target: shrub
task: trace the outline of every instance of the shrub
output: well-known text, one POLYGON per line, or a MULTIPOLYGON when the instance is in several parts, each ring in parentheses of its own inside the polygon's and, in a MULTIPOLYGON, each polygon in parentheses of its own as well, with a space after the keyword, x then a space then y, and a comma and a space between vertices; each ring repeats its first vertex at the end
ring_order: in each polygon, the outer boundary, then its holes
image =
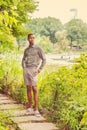
MULTIPOLYGON (((39 104, 40 108, 45 108, 49 110, 51 115, 50 114, 50 119, 58 124, 61 122, 62 124, 62 126, 68 127, 69 130, 78 130, 87 128, 87 103, 87 54, 81 54, 80 58, 75 60, 77 63, 70 68, 66 67, 60 67, 56 69, 56 67, 54 67, 55 69, 56 70, 52 72, 52 68, 50 67, 46 68, 39 76, 39 81, 38 85, 39 93, 39 104)), ((10 95, 15 99, 20 102, 24 103, 28 103, 27 102, 26 88, 23 81, 23 73, 21 65, 21 55, 14 52, 10 52, 3 55, 1 55, 0 61, 0 90, 1 90, 10 95)))

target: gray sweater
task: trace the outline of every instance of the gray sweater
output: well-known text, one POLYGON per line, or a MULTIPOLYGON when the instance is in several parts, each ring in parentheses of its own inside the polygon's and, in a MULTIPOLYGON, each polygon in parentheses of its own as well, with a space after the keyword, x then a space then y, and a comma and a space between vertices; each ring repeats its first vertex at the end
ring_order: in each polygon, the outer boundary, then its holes
POLYGON ((23 68, 28 67, 36 67, 40 72, 44 66, 46 62, 46 58, 44 53, 42 49, 38 46, 37 45, 33 45, 31 48, 30 46, 25 49, 24 54, 22 60, 22 66, 23 68))

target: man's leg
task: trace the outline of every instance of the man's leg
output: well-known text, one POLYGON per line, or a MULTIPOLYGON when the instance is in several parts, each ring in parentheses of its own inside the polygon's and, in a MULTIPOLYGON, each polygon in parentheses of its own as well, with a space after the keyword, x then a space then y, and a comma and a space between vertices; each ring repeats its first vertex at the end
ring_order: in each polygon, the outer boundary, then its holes
POLYGON ((32 108, 32 86, 27 86, 27 95, 29 104, 29 108, 32 108))
POLYGON ((35 111, 38 111, 38 94, 37 87, 36 86, 32 86, 34 97, 35 107, 35 111))

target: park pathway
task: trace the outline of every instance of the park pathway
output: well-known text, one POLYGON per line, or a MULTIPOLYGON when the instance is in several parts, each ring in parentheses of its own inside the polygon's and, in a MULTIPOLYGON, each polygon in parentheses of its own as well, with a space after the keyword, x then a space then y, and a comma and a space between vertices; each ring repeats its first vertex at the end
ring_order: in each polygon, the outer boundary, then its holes
POLYGON ((18 128, 21 130, 58 130, 58 129, 54 124, 47 121, 43 116, 39 117, 35 117, 32 113, 32 115, 27 115, 25 114, 26 110, 26 108, 21 104, 19 104, 15 101, 9 97, 3 94, 0 94, 0 110, 1 110, 7 115, 5 116, 9 116, 12 121, 17 124, 18 128))

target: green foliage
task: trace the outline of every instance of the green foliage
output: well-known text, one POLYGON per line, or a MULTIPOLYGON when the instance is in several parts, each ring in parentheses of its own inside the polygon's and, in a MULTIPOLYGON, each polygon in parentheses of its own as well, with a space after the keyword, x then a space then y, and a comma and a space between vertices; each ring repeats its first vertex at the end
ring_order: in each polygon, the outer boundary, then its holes
POLYGON ((1 59, 0 66, 0 89, 4 91, 6 93, 14 97, 14 99, 15 99, 19 101, 25 102, 26 98, 26 94, 25 92, 26 88, 24 87, 23 80, 23 73, 21 65, 21 60, 20 55, 14 52, 9 52, 11 53, 7 53, 5 54, 4 52, 4 57, 2 54, 1 57, 0 61, 1 59), (23 99, 22 95, 23 96, 24 94, 24 101, 23 99))
POLYGON ((59 48, 61 50, 66 50, 67 46, 68 46, 69 42, 67 38, 67 31, 65 30, 61 30, 63 31, 59 31, 55 33, 55 36, 57 40, 57 41, 56 45, 57 43, 59 48))
POLYGON ((5 51, 11 50, 15 48, 14 44, 13 44, 15 40, 15 38, 11 35, 9 35, 3 32, 0 32, 0 53, 3 53, 5 51))
MULTIPOLYGON (((39 93, 39 104, 40 108, 44 108, 48 109, 49 112, 50 110, 50 119, 58 124, 61 122, 62 122, 62 126, 65 125, 63 126, 67 125, 69 128, 69 130, 79 130, 83 128, 83 129, 87 127, 87 102, 87 54, 81 54, 80 58, 79 59, 75 59, 76 62, 75 66, 74 64, 70 70, 68 67, 54 67, 54 71, 52 73, 52 67, 44 68, 44 70, 39 76, 39 81, 38 85, 39 93)), ((27 103, 27 99, 26 88, 23 82, 23 72, 21 66, 21 55, 16 53, 17 52, 10 52, 3 55, 1 55, 0 62, 0 90, 10 95, 15 99, 20 102, 25 103, 27 103)))
POLYGON ((86 117, 87 109, 87 104, 86 106, 87 100, 87 63, 87 54, 82 54, 79 61, 79 58, 78 60, 80 63, 73 65, 74 66, 70 69, 69 69, 66 67, 61 67, 55 72, 50 73, 42 79, 39 89, 40 97, 40 105, 45 108, 46 108, 51 111, 52 116, 51 117, 52 120, 57 122, 58 123, 61 121, 63 125, 63 123, 69 126, 69 130, 79 130, 83 128, 86 128, 87 124, 86 122, 87 120, 87 115, 86 117))
POLYGON ((10 43, 12 43, 12 41, 10 40, 10 36, 17 37, 24 36, 28 31, 24 29, 24 26, 23 25, 27 22, 28 22, 30 17, 29 14, 30 13, 31 13, 35 10, 37 6, 37 2, 36 2, 33 0, 24 0, 26 1, 18 0, 10 0, 12 1, 5 0, 1 0, 0 3, 0 41, 1 43, 5 43, 7 41, 3 40, 3 36, 5 40, 6 38, 11 41, 10 43))
POLYGON ((87 24, 82 21, 83 20, 78 19, 74 19, 72 20, 65 25, 65 27, 68 33, 67 37, 70 41, 70 45, 72 46, 73 42, 76 41, 77 43, 77 45, 84 43, 84 41, 87 41, 87 24))
POLYGON ((36 38, 36 42, 40 47, 41 45, 41 47, 44 51, 46 53, 52 52, 53 46, 50 40, 49 41, 49 37, 41 36, 43 37, 37 36, 36 38))
POLYGON ((13 123, 12 122, 6 114, 2 113, 2 111, 0 111, 0 130, 11 130, 12 128, 13 123))
POLYGON ((40 18, 32 19, 31 23, 30 21, 29 24, 26 25, 26 28, 28 28, 36 35, 44 36, 49 37, 49 38, 53 44, 54 43, 56 42, 55 36, 55 32, 56 32, 62 29, 62 25, 60 21, 58 19, 49 17, 47 18, 40 18))

